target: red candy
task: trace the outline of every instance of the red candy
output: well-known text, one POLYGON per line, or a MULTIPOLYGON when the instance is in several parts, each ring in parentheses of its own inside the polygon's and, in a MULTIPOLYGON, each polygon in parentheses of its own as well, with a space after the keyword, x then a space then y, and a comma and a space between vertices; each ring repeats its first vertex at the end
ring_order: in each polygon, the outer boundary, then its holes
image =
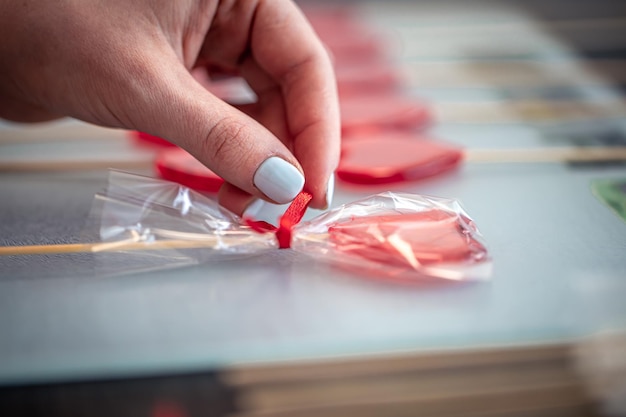
POLYGON ((361 275, 370 275, 393 280, 416 280, 438 278, 454 281, 487 279, 491 273, 492 264, 487 250, 475 225, 457 201, 413 194, 385 192, 341 206, 294 227, 292 246, 295 250, 334 263, 343 268, 361 275))
POLYGON ((223 179, 201 163, 191 155, 182 149, 177 148, 163 151, 159 154, 155 162, 156 168, 161 178, 172 181, 198 191, 217 192, 224 181, 223 179))
POLYGON ((157 145, 165 147, 174 147, 177 146, 168 141, 162 138, 142 132, 137 131, 133 131, 129 133, 133 139, 140 143, 145 144, 157 145))
POLYGON ((408 129, 417 129, 426 127, 432 122, 432 116, 430 110, 425 104, 412 99, 389 94, 360 94, 358 95, 348 95, 340 97, 341 122, 343 134, 349 134, 365 130, 385 128, 408 129))
POLYGON ((310 8, 304 11, 309 21, 322 41, 335 57, 353 59, 363 59, 378 58, 384 56, 385 46, 380 36, 369 28, 357 15, 355 9, 343 8, 328 9, 324 10, 317 8, 310 8))
POLYGON ((383 184, 417 180, 433 176, 455 168, 461 163, 463 156, 462 150, 456 146, 433 140, 418 138, 411 134, 398 132, 379 132, 373 135, 354 137, 343 142, 341 159, 337 172, 338 178, 344 181, 357 184, 383 184))
POLYGON ((460 225, 457 214, 439 210, 431 210, 410 214, 356 218, 348 222, 329 227, 329 240, 342 252, 394 267, 417 269, 422 265, 431 265, 439 263, 462 261, 487 252, 485 247, 466 233, 460 225))
POLYGON ((400 76, 398 70, 390 65, 382 62, 357 63, 352 64, 336 65, 335 72, 340 97, 345 97, 354 94, 362 94, 364 92, 391 91, 400 85, 400 76))

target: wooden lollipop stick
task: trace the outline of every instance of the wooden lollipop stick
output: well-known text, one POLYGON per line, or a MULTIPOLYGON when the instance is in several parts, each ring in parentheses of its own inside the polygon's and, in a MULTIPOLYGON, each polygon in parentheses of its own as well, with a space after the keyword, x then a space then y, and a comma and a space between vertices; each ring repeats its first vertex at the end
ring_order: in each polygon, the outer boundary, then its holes
POLYGON ((146 157, 140 157, 133 159, 105 160, 80 160, 72 159, 62 160, 5 161, 0 161, 0 172, 56 172, 79 171, 96 170, 119 169, 151 169, 154 165, 154 156, 148 156, 146 157))
POLYGON ((142 242, 126 243, 122 245, 116 245, 107 247, 106 244, 98 243, 68 244, 37 245, 21 246, 12 246, 0 247, 0 255, 8 256, 17 255, 50 254, 83 253, 90 253, 112 251, 123 251, 177 249, 204 248, 210 248, 215 247, 215 240, 205 242, 193 241, 161 241, 148 243, 142 242))
POLYGON ((16 246, 8 246, 0 247, 0 255, 7 256, 22 255, 45 254, 79 253, 93 252, 93 247, 97 244, 86 243, 88 244, 62 244, 40 245, 16 246))
POLYGON ((206 241, 190 240, 174 240, 150 242, 137 242, 89 243, 67 244, 38 245, 18 246, 10 246, 0 247, 0 256, 30 255, 51 254, 84 253, 109 252, 122 251, 142 251, 174 249, 217 248, 217 238, 213 238, 207 237, 206 241))
POLYGON ((2 126, 0 130, 0 144, 16 144, 29 143, 52 142, 67 142, 78 141, 82 142, 97 141, 128 140, 127 132, 119 129, 105 128, 79 122, 67 123, 69 122, 53 122, 49 123, 30 125, 23 125, 19 124, 6 126, 2 126))
POLYGON ((566 162, 590 162, 613 161, 626 161, 626 146, 620 146, 618 147, 552 147, 529 149, 470 149, 465 151, 466 160, 471 162, 486 163, 543 163, 566 162))
POLYGON ((228 231, 224 233, 213 235, 205 233, 190 233, 156 228, 152 230, 154 237, 161 237, 167 239, 147 242, 136 232, 132 232, 129 238, 117 241, 93 243, 61 244, 44 245, 12 246, 0 247, 0 256, 43 254, 82 253, 87 253, 119 251, 154 250, 173 249, 215 248, 220 244, 228 243, 233 244, 242 244, 255 239, 258 235, 254 234, 249 230, 228 231))
MULTIPOLYGON (((167 240, 151 242, 131 241, 125 241, 105 243, 87 243, 65 244, 37 245, 13 246, 0 246, 0 256, 38 255, 49 254, 86 253, 111 252, 132 251, 145 251, 175 249, 218 249, 218 242, 223 243, 241 245, 247 243, 252 243, 259 242, 258 236, 255 232, 249 231, 250 235, 246 237, 222 236, 213 236, 207 235, 203 240, 193 239, 167 240)), ((328 234, 318 234, 307 238, 311 240, 319 241, 327 238, 328 234)))

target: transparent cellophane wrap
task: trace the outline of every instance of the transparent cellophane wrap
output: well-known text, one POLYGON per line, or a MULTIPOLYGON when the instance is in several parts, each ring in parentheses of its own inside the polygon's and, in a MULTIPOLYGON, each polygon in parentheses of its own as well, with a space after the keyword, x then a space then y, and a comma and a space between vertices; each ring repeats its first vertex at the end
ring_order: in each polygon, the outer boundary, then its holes
POLYGON ((474 223, 456 200, 404 193, 385 192, 340 207, 319 216, 311 221, 299 224, 294 229, 292 248, 309 255, 335 263, 358 274, 399 280, 440 279, 460 281, 487 280, 492 274, 492 260, 474 223))
POLYGON ((115 274, 146 271, 200 264, 205 262, 227 260, 261 254, 269 250, 275 250, 277 243, 275 236, 269 233, 256 233, 242 223, 239 217, 218 205, 215 200, 175 183, 119 171, 110 171, 107 188, 95 196, 88 222, 82 237, 85 242, 99 242, 91 249, 97 256, 99 273, 115 274))
MULTIPOLYGON (((325 262, 329 262, 357 274, 401 280, 439 279, 452 280, 483 280, 490 277, 492 262, 473 222, 455 200, 408 194, 385 192, 326 212, 293 228, 291 248, 325 262)), ((278 250, 278 242, 273 232, 261 233, 248 226, 244 220, 220 206, 214 199, 177 184, 157 179, 111 170, 108 186, 104 192, 96 195, 90 217, 91 221, 84 239, 94 243, 92 251, 99 256, 101 268, 110 273, 133 272, 160 269, 260 255, 271 250, 278 250)))

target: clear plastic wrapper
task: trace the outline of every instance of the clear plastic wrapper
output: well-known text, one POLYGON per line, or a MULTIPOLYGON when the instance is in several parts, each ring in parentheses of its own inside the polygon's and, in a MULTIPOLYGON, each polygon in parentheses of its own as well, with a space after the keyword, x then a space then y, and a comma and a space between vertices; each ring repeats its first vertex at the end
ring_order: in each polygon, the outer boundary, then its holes
POLYGON ((402 193, 385 192, 356 202, 350 203, 321 215, 311 221, 299 224, 293 230, 292 248, 301 252, 342 265, 358 273, 401 280, 432 278, 462 281, 484 280, 490 277, 492 269, 492 261, 474 223, 456 200, 402 193))
POLYGON ((110 171, 107 189, 95 196, 88 222, 82 237, 85 242, 98 242, 92 246, 91 251, 97 254, 100 261, 99 271, 108 274, 144 271, 191 265, 214 260, 223 260, 259 254, 277 247, 276 237, 270 233, 256 233, 242 223, 239 217, 218 205, 213 199, 175 183, 118 171, 110 171))
POLYGON ((304 194, 298 197, 280 220, 278 228, 248 219, 243 219, 219 206, 216 201, 175 183, 112 170, 106 191, 96 196, 90 218, 96 222, 87 239, 94 243, 91 250, 105 256, 109 254, 124 255, 122 263, 118 259, 113 267, 131 271, 180 266, 261 254, 284 246, 324 261, 339 265, 361 275, 404 280, 418 280, 428 278, 463 281, 488 279, 491 273, 491 259, 473 222, 455 200, 387 192, 333 209, 307 222, 298 223, 309 201, 304 194))

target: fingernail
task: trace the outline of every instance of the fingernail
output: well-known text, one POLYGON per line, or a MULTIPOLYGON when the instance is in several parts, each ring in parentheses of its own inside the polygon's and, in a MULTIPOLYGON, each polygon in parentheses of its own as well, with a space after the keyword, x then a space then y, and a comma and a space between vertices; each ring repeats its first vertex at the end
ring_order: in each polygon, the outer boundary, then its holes
POLYGON ((331 174, 331 175, 328 181, 326 195, 327 209, 328 207, 329 209, 332 204, 334 193, 335 179, 334 174, 331 174))
POLYGON ((245 217, 256 218, 261 211, 265 205, 264 201, 260 199, 256 199, 250 204, 248 206, 244 211, 243 213, 243 217, 245 217))
POLYGON ((293 200, 302 189, 305 181, 303 175, 291 164, 279 157, 270 157, 261 164, 254 175, 253 181, 255 186, 263 193, 272 200, 280 204, 284 204, 293 200))

